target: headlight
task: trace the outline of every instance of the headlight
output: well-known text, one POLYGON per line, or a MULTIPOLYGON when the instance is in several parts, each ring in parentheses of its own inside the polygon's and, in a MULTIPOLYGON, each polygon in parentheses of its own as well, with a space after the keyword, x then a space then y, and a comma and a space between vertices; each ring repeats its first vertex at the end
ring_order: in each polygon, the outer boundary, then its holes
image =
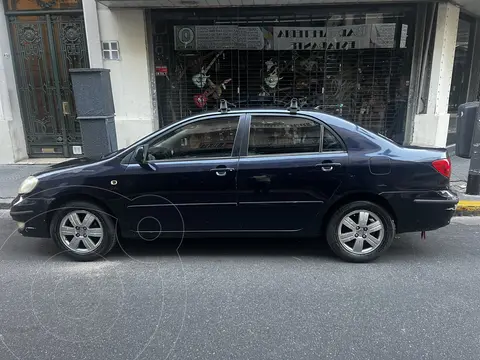
POLYGON ((30 176, 24 180, 20 186, 20 187, 18 191, 19 194, 27 194, 34 190, 38 183, 38 179, 37 178, 33 176, 30 176))

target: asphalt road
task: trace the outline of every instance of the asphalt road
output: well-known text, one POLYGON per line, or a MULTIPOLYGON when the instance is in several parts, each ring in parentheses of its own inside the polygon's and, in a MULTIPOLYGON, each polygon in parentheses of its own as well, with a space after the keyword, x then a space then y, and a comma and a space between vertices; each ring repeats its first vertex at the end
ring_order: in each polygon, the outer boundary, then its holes
POLYGON ((177 255, 175 241, 128 243, 103 260, 91 263, 72 262, 57 250, 49 240, 24 238, 14 233, 15 224, 0 212, 0 359, 102 359, 256 359, 477 359, 480 349, 480 220, 463 218, 441 231, 427 233, 427 240, 421 240, 419 234, 401 235, 387 254, 372 264, 349 264, 337 260, 326 247, 310 241, 253 239, 193 240, 184 241, 177 255))

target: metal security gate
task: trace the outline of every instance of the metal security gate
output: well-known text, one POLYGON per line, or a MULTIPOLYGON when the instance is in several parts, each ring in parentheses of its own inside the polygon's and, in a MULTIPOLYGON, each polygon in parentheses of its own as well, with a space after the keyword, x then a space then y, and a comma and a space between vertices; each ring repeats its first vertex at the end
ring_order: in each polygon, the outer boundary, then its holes
MULTIPOLYGON (((8 14, 10 35, 13 49, 13 59, 15 64, 17 85, 28 149, 29 157, 70 157, 82 154, 80 127, 76 117, 70 78, 69 69, 88 67, 88 57, 83 18, 80 8, 80 12, 60 10, 56 11, 12 11, 8 14)), ((47 3, 36 2, 49 5, 55 4, 54 0, 47 3)))
POLYGON ((220 17, 208 11, 164 10, 152 13, 159 118, 165 124, 197 112, 216 109, 220 98, 226 99, 232 108, 269 107, 286 107, 295 96, 304 108, 313 108, 342 117, 402 142, 407 102, 413 43, 412 7, 400 7, 365 9, 338 8, 334 10, 320 6, 308 8, 283 9, 270 7, 267 11, 260 9, 223 9, 220 17))

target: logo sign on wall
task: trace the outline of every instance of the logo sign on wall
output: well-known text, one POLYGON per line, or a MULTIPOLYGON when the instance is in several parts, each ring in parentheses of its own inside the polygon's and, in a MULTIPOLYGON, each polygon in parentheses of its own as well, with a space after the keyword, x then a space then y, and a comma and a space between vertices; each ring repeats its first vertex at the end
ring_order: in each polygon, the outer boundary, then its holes
MULTIPOLYGON (((396 23, 386 23, 384 24, 371 24, 331 27, 274 27, 269 31, 263 27, 226 25, 198 26, 175 26, 175 50, 226 50, 230 49, 241 50, 341 50, 377 48, 394 48, 396 23)), ((403 24, 400 44, 405 44, 407 32, 403 24)))
POLYGON ((395 45, 395 23, 389 24, 373 24, 331 27, 273 27, 273 38, 274 50, 345 50, 356 49, 379 48, 393 48, 395 45))

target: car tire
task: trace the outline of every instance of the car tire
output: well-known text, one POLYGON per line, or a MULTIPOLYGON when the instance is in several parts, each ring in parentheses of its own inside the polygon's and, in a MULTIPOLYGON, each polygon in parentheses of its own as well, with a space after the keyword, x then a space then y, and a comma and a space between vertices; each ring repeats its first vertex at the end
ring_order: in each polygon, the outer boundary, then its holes
POLYGON ((327 242, 334 253, 342 259, 351 262, 368 262, 374 260, 389 248, 395 236, 395 224, 390 213, 380 206, 374 203, 366 201, 357 201, 344 205, 334 212, 327 226, 326 233, 327 242), (367 219, 367 224, 363 226, 365 218, 367 219))
POLYGON ((62 205, 54 214, 50 226, 50 233, 52 238, 58 247, 63 250, 72 258, 79 261, 92 261, 104 256, 111 251, 117 240, 117 236, 114 218, 97 205, 86 201, 73 201, 62 205), (78 234, 71 235, 70 228, 76 228, 74 222, 70 221, 70 215, 74 213, 78 214, 75 219, 86 221, 84 225, 87 225, 87 214, 90 219, 94 218, 90 228, 79 226, 81 228, 78 234), (77 249, 73 250, 75 247, 72 241, 75 236, 75 243, 79 238, 77 249), (86 240, 88 240, 88 244, 94 244, 88 248, 86 240), (100 234, 101 231, 102 236, 92 236, 100 234), (81 238, 84 236, 85 241, 81 238), (86 228, 86 230, 81 229, 86 228))

